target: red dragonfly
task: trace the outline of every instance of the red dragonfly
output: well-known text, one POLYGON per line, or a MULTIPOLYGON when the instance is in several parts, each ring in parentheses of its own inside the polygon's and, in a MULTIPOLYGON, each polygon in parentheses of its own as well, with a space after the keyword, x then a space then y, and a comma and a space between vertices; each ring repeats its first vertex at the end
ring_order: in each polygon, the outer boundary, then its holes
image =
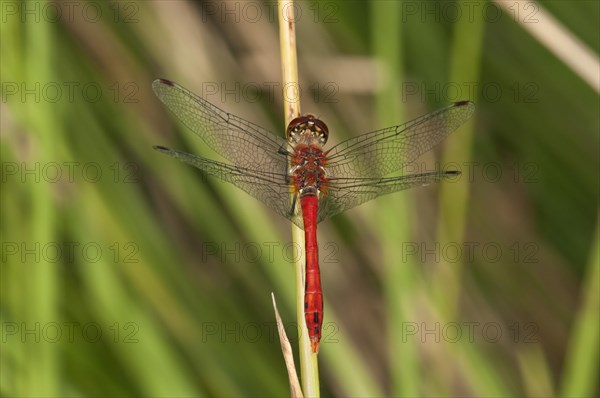
POLYGON ((321 149, 328 139, 328 126, 310 113, 292 120, 287 129, 287 140, 257 125, 222 110, 173 82, 160 78, 152 84, 156 95, 180 120, 214 150, 232 163, 226 164, 162 146, 154 146, 156 150, 199 168, 206 174, 215 176, 240 188, 305 231, 306 263, 304 310, 312 351, 318 352, 323 320, 323 298, 321 286, 316 233, 316 225, 324 220, 382 195, 440 181, 460 173, 456 171, 440 171, 386 178, 384 176, 397 171, 436 145, 471 117, 475 105, 469 101, 461 101, 406 123, 371 132, 342 142, 325 151, 321 149))

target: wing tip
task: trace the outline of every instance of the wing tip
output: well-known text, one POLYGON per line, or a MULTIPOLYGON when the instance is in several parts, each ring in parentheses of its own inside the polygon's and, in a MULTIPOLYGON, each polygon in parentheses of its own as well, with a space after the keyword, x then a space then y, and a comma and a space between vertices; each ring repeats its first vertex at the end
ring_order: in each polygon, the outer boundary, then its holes
POLYGON ((474 114, 475 110, 475 103, 469 100, 461 100, 463 101, 458 101, 453 103, 451 107, 454 108, 459 108, 464 110, 464 120, 468 119, 474 114))
POLYGON ((152 84, 152 88, 156 95, 160 98, 161 98, 163 87, 167 86, 170 87, 176 87, 177 85, 173 81, 166 79, 161 78, 154 80, 152 84))

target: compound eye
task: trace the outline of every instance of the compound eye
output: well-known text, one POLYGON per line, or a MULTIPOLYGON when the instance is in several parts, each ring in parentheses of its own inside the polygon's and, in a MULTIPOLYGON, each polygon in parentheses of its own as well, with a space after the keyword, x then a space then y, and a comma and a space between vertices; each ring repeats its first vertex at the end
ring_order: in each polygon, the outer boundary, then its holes
POLYGON ((313 119, 314 123, 320 132, 319 138, 322 144, 326 143, 328 139, 329 133, 327 125, 322 121, 319 119, 313 119))
POLYGON ((311 114, 307 114, 302 116, 295 118, 290 122, 286 131, 286 135, 289 140, 293 140, 295 134, 306 129, 310 129, 314 133, 316 133, 321 144, 325 144, 327 141, 329 133, 328 128, 325 123, 311 114))
POLYGON ((299 116, 301 117, 294 118, 289 124, 286 131, 286 136, 289 138, 287 139, 291 138, 292 132, 296 130, 300 125, 306 124, 309 119, 305 116, 299 116))

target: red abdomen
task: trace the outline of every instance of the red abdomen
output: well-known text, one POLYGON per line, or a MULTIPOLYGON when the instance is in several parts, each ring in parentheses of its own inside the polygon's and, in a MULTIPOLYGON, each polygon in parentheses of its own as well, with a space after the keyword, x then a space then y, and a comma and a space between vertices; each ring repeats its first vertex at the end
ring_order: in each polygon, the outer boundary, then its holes
POLYGON ((316 235, 316 223, 318 211, 318 197, 315 195, 307 195, 300 198, 301 203, 305 234, 306 271, 305 280, 305 286, 304 309, 306 324, 311 342, 311 347, 313 352, 318 352, 319 342, 321 338, 321 333, 323 318, 323 298, 321 286, 318 256, 318 249, 316 235))

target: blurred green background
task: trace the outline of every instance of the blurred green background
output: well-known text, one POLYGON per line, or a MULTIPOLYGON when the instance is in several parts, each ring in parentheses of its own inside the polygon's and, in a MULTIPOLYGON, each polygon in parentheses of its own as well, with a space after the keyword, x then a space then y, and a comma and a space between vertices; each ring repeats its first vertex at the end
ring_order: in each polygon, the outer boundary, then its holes
MULTIPOLYGON (((152 145, 164 145, 219 159, 205 144, 182 126, 154 96, 150 84, 157 77, 170 78, 226 110, 283 135, 281 71, 275 2, 94 1, 40 2, 1 1, 1 68, 2 242, 0 395, 5 396, 287 396, 289 391, 269 294, 274 292, 295 351, 294 256, 290 225, 248 195, 152 150, 152 145)), ((599 140, 598 53, 600 49, 600 7, 597 1, 506 2, 370 2, 297 2, 297 40, 303 111, 317 114, 329 124, 332 142, 408 120, 458 100, 471 99, 478 105, 474 118, 409 170, 458 169, 464 173, 454 181, 384 197, 320 224, 321 263, 325 300, 325 326, 319 361, 322 396, 597 396, 600 261, 598 252, 599 140), (582 51, 563 37, 572 37, 589 52, 582 51)))

